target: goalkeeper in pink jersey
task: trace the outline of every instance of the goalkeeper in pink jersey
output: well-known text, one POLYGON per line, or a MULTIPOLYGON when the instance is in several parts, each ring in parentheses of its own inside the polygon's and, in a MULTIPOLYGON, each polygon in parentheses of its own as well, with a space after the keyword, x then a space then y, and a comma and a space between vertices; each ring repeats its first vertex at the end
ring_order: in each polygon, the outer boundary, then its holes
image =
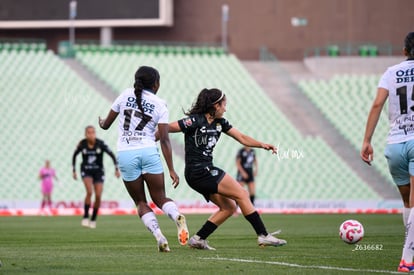
POLYGON ((38 176, 41 181, 41 185, 42 199, 40 213, 43 214, 47 214, 47 211, 45 209, 46 205, 49 209, 50 212, 52 208, 52 201, 51 196, 53 188, 53 178, 57 180, 58 180, 57 176, 56 175, 55 169, 50 166, 50 161, 46 159, 44 167, 41 168, 39 172, 39 176, 38 176))

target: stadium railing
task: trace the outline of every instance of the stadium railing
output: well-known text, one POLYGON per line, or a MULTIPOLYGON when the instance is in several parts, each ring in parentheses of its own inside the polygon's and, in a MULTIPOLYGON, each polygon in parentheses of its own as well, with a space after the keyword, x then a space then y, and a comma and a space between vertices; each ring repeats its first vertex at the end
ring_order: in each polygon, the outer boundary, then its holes
POLYGON ((304 58, 312 56, 329 56, 333 57, 342 56, 356 56, 367 57, 386 56, 399 55, 401 51, 401 46, 396 46, 389 43, 358 42, 350 43, 332 43, 324 46, 307 48, 304 52, 304 58))
POLYGON ((46 51, 47 49, 46 41, 38 39, 4 39, 0 38, 0 51, 27 51, 35 51, 33 52, 42 51, 46 51))
MULTIPOLYGON (((121 41, 117 41, 111 45, 107 46, 102 46, 96 41, 84 40, 86 41, 79 40, 73 48, 74 54, 83 52, 96 53, 102 52, 113 53, 137 53, 152 54, 159 55, 157 54, 200 55, 219 55, 226 54, 225 50, 221 47, 215 44, 203 43, 177 43, 171 42, 167 44, 155 41, 131 41, 125 42, 121 41)), ((60 41, 59 54, 65 56, 66 56, 69 43, 68 41, 60 41)))

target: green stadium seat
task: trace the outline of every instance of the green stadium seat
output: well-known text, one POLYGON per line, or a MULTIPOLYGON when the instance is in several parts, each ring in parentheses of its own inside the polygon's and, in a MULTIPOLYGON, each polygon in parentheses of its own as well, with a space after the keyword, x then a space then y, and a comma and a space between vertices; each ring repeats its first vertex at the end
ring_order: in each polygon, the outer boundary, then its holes
POLYGON ((359 47, 359 55, 365 57, 369 55, 369 47, 367 45, 363 45, 359 47))
POLYGON ((361 45, 359 49, 359 55, 362 56, 366 57, 369 56, 378 56, 378 47, 374 45, 361 45))
POLYGON ((373 45, 372 44, 369 48, 369 56, 378 56, 378 47, 373 45))
POLYGON ((327 46, 327 50, 328 56, 330 56, 335 57, 340 55, 340 51, 339 46, 335 45, 329 45, 327 46))

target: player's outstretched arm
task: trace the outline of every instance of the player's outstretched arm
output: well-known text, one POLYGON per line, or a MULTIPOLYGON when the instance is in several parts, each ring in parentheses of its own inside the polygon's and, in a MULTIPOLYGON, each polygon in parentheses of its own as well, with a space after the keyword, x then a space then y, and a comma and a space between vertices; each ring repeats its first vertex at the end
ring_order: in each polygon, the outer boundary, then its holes
POLYGON ((169 123, 169 133, 172 133, 181 132, 181 128, 179 126, 178 121, 174 121, 174 122, 169 123))
POLYGON ((102 129, 107 130, 112 124, 117 117, 118 115, 118 113, 111 109, 108 114, 106 118, 104 119, 103 120, 100 116, 99 119, 99 125, 102 129))
MULTIPOLYGON (((169 123, 168 127, 168 131, 169 133, 173 133, 180 132, 181 130, 179 126, 177 121, 169 123)), ((155 133, 155 141, 159 141, 160 139, 160 134, 158 129, 155 133)))
POLYGON ((226 134, 227 134, 235 139, 240 143, 246 146, 259 148, 263 148, 263 149, 272 151, 273 154, 277 154, 277 148, 273 145, 265 143, 258 141, 253 138, 242 133, 238 130, 236 128, 232 127, 226 134))

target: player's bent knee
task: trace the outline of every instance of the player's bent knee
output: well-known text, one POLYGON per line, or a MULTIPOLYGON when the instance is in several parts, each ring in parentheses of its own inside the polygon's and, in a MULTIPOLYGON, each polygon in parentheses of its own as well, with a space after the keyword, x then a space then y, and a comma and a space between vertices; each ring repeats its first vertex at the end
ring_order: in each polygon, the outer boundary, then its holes
POLYGON ((244 189, 242 190, 241 190, 236 199, 236 201, 241 201, 245 200, 250 199, 249 196, 250 196, 248 191, 244 189))
POLYGON ((230 210, 231 215, 233 215, 233 214, 237 209, 237 205, 233 205, 230 210))
POLYGON ((228 208, 220 210, 225 214, 226 217, 229 217, 233 215, 237 208, 228 208))

